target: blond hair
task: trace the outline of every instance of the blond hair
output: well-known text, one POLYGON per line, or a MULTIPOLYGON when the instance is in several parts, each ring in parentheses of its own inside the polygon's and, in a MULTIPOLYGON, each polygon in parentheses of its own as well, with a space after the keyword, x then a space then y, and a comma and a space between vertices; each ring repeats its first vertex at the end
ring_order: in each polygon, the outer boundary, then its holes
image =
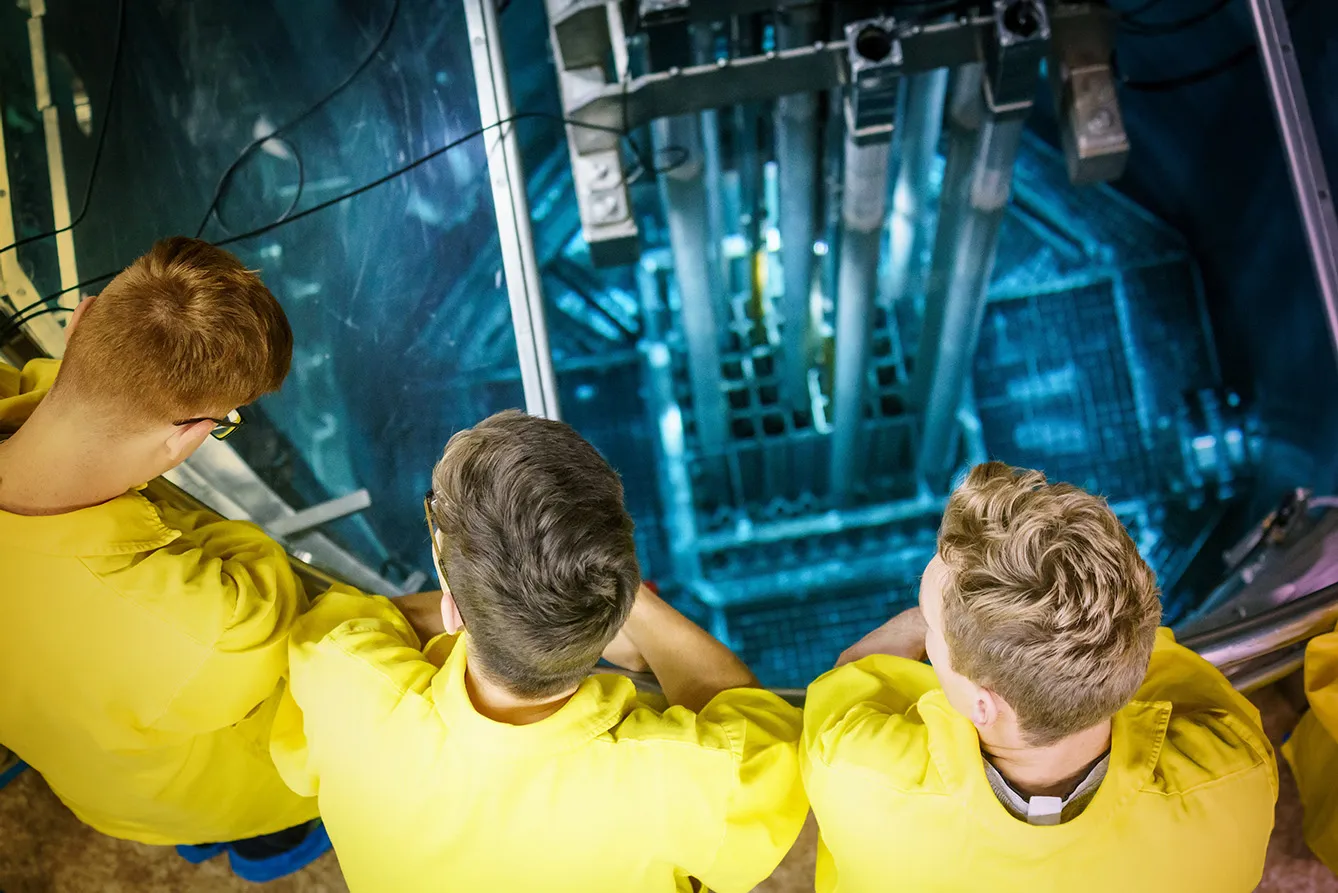
POLYGON ((943 596, 943 630, 954 669, 975 683, 996 692, 1015 710, 1023 734, 1034 747, 1048 745, 1108 718, 1128 703, 1145 677, 1161 612, 1157 580, 1119 520, 1103 499, 1066 484, 1049 484, 1042 473, 993 462, 975 467, 949 500, 939 532, 938 549, 948 571, 943 596))
POLYGON ((229 411, 279 388, 289 369, 294 338, 280 304, 257 275, 228 252, 198 239, 171 237, 158 242, 112 280, 88 308, 72 332, 52 396, 61 399, 73 397, 85 405, 102 407, 126 423, 167 423, 229 411))

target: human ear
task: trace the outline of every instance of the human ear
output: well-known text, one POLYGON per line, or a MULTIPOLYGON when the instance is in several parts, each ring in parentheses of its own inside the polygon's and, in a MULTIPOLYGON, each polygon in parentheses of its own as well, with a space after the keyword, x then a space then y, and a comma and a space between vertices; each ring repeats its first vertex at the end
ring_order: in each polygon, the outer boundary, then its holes
POLYGON ((174 464, 179 463, 189 456, 200 447, 213 429, 215 422, 208 420, 204 420, 190 425, 175 426, 164 444, 169 458, 174 464))
POLYGON ((456 603, 448 588, 443 585, 441 604, 443 622, 446 633, 453 635, 461 631, 465 626, 456 603))
POLYGON ((65 338, 67 343, 75 327, 79 322, 95 300, 97 296, 90 296, 83 299, 76 307, 66 325, 65 330, 65 338))
POLYGON ((998 696, 987 688, 977 688, 973 702, 971 717, 973 723, 979 728, 987 728, 992 725, 998 720, 1000 713, 1000 706, 998 696))

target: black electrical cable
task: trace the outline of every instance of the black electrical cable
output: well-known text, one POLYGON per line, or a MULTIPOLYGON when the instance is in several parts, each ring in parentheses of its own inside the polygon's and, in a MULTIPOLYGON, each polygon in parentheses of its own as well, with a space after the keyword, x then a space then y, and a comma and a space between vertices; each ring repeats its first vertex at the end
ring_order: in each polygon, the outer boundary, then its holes
POLYGON ((1194 14, 1181 19, 1164 22, 1142 22, 1131 18, 1127 15, 1121 17, 1120 24, 1129 34, 1137 36, 1166 36, 1191 28, 1213 17, 1227 8, 1233 0, 1216 0, 1213 4, 1194 14))
POLYGON ((101 124, 79 213, 66 226, 50 231, 18 239, 13 243, 0 248, 0 254, 37 241, 54 237, 71 230, 85 219, 89 211, 92 191, 102 157, 120 69, 126 29, 126 0, 118 0, 117 28, 113 52, 112 66, 103 106, 101 124))
MULTIPOLYGON (((545 119, 583 128, 616 134, 626 139, 628 135, 617 128, 569 119, 546 112, 520 112, 493 124, 477 128, 393 171, 352 190, 260 227, 222 239, 212 243, 221 247, 266 233, 372 190, 485 133, 490 129, 506 126, 523 119, 545 119)), ((49 312, 56 312, 64 308, 43 306, 71 291, 80 290, 118 275, 119 270, 100 274, 48 295, 16 311, 15 315, 0 323, 0 344, 9 337, 11 332, 31 318, 49 312), (43 308, 29 317, 24 315, 38 308, 43 308)), ((684 156, 676 165, 657 167, 652 159, 638 158, 645 168, 661 174, 686 161, 686 151, 684 156)), ((676 147, 665 147, 664 151, 670 151, 676 147)))
MULTIPOLYGON (((402 0, 393 0, 392 8, 378 37, 370 50, 358 65, 333 88, 299 115, 270 132, 251 141, 238 155, 220 177, 209 205, 196 230, 195 237, 201 238, 212 216, 226 230, 225 226, 217 212, 219 203, 230 185, 237 170, 255 150, 271 139, 278 137, 295 128, 313 115, 351 84, 373 60, 385 45, 397 20, 402 0)), ((300 200, 304 179, 299 179, 298 187, 291 205, 275 223, 287 219, 300 200)))
MULTIPOLYGON (((265 141, 278 143, 286 148, 296 166, 296 180, 292 199, 287 207, 277 219, 281 221, 290 216, 294 211, 301 198, 305 184, 305 166, 300 152, 296 145, 287 138, 270 135, 265 141)), ((225 233, 230 233, 231 229, 223 218, 222 207, 215 206, 212 212, 213 218, 225 233)))

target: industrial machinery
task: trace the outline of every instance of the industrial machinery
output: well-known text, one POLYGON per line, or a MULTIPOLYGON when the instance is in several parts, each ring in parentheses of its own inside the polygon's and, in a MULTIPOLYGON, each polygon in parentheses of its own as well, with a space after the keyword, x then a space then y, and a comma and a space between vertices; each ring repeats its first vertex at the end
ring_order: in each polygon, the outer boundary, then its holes
MULTIPOLYGON (((1295 669, 1304 640, 1338 620, 1338 504, 1305 490, 1260 492, 1271 435, 1252 396, 1233 389, 1223 371, 1199 261, 1181 234, 1114 187, 1132 153, 1113 55, 1117 16, 1105 3, 1004 0, 953 3, 785 0, 546 0, 541 4, 465 0, 462 8, 410 12, 394 3, 373 58, 396 27, 417 38, 393 76, 335 89, 327 134, 301 134, 297 105, 229 73, 231 140, 222 146, 202 117, 178 125, 170 111, 221 102, 193 45, 205 26, 242 29, 246 11, 161 8, 129 35, 182 34, 166 53, 191 75, 165 85, 149 120, 211 172, 247 141, 247 164, 218 184, 204 229, 262 269, 296 324, 295 374, 237 450, 214 444, 182 469, 177 483, 218 510, 264 523, 301 558, 370 590, 410 590, 427 579, 418 500, 448 434, 508 404, 572 422, 608 455, 625 479, 646 572, 776 687, 802 687, 862 633, 912 601, 955 475, 988 457, 1028 466, 1105 494, 1160 577, 1167 621, 1247 688, 1295 669), (344 171, 367 152, 398 145, 400 129, 411 136, 392 161, 412 167, 392 185, 344 196, 373 177, 344 171), (1262 524, 1256 508, 1283 499, 1262 524), (1047 136, 1028 128, 1045 111, 1047 136), (448 166, 418 167, 447 151, 448 166)), ((1280 1, 1252 0, 1292 172, 1335 333, 1338 301, 1324 246, 1334 226, 1303 95, 1289 69, 1280 1)), ((63 161, 35 123, 59 115, 49 85, 75 82, 37 73, 34 124, 7 153, 15 200, 0 202, 0 246, 72 219, 63 161), (39 192, 52 210, 15 230, 39 192)), ((37 294, 78 284, 73 237, 0 253, 11 315, 37 294)), ((114 165, 150 196, 183 193, 205 206, 198 175, 114 136, 114 165)), ((0 346, 13 358, 59 349, 58 296, 1 330, 0 346)), ((79 233, 79 256, 111 270, 135 253, 79 233)), ((32 70, 46 64, 41 18, 58 13, 28 4, 32 70)), ((145 212, 139 237, 181 228, 179 216, 145 212)))

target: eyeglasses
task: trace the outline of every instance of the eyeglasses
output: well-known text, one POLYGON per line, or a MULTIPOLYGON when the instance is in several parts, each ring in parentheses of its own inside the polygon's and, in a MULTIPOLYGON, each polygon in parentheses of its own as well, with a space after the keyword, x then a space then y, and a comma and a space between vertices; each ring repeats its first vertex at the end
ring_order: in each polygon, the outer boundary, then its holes
POLYGON ((437 538, 438 527, 433 519, 431 510, 434 497, 433 491, 429 490, 425 495, 423 503, 426 523, 429 534, 430 546, 434 565, 439 571, 444 583, 447 576, 445 567, 441 559, 437 538))
POLYGON ((215 439, 222 440, 229 436, 245 422, 238 409, 227 413, 226 419, 218 419, 210 417, 199 417, 175 422, 174 426, 189 426, 205 421, 210 421, 214 423, 214 427, 210 433, 215 439))

